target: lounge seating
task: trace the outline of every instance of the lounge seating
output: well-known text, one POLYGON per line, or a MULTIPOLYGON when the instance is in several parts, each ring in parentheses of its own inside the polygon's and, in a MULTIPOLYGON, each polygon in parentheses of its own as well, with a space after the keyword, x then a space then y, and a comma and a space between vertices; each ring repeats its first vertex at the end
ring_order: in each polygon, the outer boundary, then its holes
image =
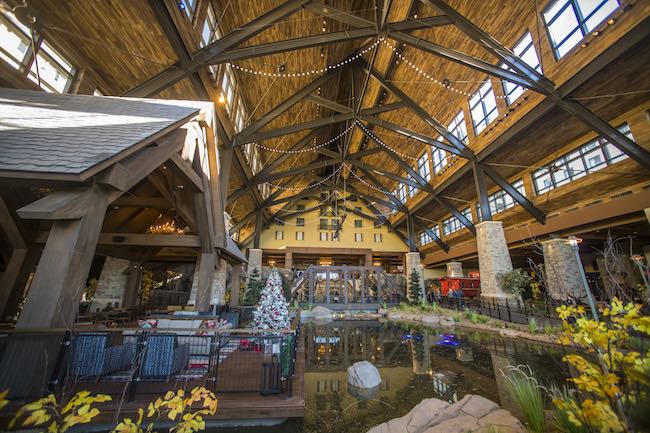
POLYGON ((156 379, 165 378, 179 373, 187 366, 189 359, 189 345, 185 344, 179 345, 176 334, 151 334, 146 337, 146 347, 142 363, 140 377, 143 379, 156 379))
POLYGON ((77 334, 73 337, 71 349, 71 354, 68 369, 68 376, 73 378, 96 377, 101 377, 116 372, 130 369, 135 359, 136 347, 136 343, 130 343, 113 346, 110 346, 110 335, 106 332, 99 333, 87 333, 77 334))

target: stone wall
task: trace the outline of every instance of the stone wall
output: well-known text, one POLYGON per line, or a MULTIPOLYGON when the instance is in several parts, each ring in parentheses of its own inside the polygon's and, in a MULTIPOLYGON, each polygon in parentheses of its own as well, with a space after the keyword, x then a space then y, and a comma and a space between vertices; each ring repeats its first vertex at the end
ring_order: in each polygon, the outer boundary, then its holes
POLYGON ((464 277, 462 263, 460 262, 449 262, 446 264, 447 270, 447 277, 454 278, 460 278, 464 277))
POLYGON ((103 310, 109 302, 113 306, 116 302, 121 307, 124 293, 127 283, 128 276, 125 272, 130 267, 130 261, 112 257, 106 257, 98 282, 96 291, 91 303, 91 311, 103 310))
POLYGON ((508 247, 506 242, 502 224, 500 221, 486 221, 476 224, 476 235, 481 286, 481 296, 495 298, 506 298, 510 296, 503 291, 497 280, 497 275, 502 272, 507 272, 513 269, 508 247))
POLYGON ((582 279, 578 263, 571 245, 563 238, 555 238, 542 242, 547 289, 553 299, 565 301, 570 298, 586 299, 586 294, 583 288, 582 279))
POLYGON ((247 275, 250 275, 253 269, 258 269, 261 277, 262 271, 262 257, 263 249, 256 249, 250 248, 248 256, 247 275))

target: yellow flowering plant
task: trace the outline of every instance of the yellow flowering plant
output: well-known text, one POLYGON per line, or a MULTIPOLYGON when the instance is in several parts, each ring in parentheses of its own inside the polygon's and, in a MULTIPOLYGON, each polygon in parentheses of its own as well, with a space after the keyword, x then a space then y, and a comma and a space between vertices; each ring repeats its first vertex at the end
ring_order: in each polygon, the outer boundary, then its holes
POLYGON ((184 390, 169 391, 162 397, 149 404, 146 411, 142 408, 138 409, 138 416, 137 421, 127 417, 115 427, 111 433, 152 433, 155 425, 159 420, 166 418, 177 423, 168 432, 173 433, 194 433, 205 429, 205 422, 203 418, 206 415, 215 415, 217 408, 217 400, 215 395, 203 387, 195 387, 187 396, 184 390))
POLYGON ((602 320, 592 320, 582 306, 561 306, 556 309, 562 322, 562 331, 558 342, 564 345, 574 345, 594 355, 569 354, 562 359, 576 369, 578 375, 569 379, 580 392, 580 402, 572 402, 561 399, 553 399, 555 406, 566 414, 567 419, 576 426, 585 427, 588 431, 609 432, 635 431, 630 414, 636 406, 646 401, 648 388, 650 384, 650 349, 645 353, 634 350, 634 336, 650 336, 650 318, 641 314, 641 306, 632 303, 624 304, 616 298, 602 310, 602 320))
MULTIPOLYGON (((17 426, 24 428, 31 428, 47 426, 48 433, 63 433, 72 427, 81 424, 88 423, 101 412, 98 409, 92 406, 96 403, 111 401, 111 397, 103 394, 92 395, 87 391, 80 391, 64 404, 58 402, 56 396, 52 394, 31 403, 25 405, 19 409, 9 424, 9 428, 12 429, 17 426)), ((2 404, 2 399, 6 397, 7 391, 4 396, 0 395, 0 407, 2 404)))

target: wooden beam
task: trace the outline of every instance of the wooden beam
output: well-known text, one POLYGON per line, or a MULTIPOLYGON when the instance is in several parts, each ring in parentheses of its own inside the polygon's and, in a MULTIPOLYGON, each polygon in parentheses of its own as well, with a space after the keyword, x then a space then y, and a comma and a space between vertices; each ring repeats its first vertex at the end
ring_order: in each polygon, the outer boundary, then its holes
MULTIPOLYGON (((183 247, 195 249, 201 247, 199 235, 180 235, 128 233, 100 233, 98 240, 98 245, 105 246, 149 247, 183 247)), ((40 231, 32 238, 32 242, 39 244, 47 242, 48 232, 44 231, 40 231)))
POLYGON ((120 208, 121 207, 147 208, 164 209, 168 208, 173 207, 167 200, 161 197, 151 197, 129 196, 123 196, 115 200, 112 204, 111 202, 112 207, 120 208))
POLYGON ((188 181, 192 188, 199 192, 203 192, 204 188, 202 180, 200 175, 195 171, 190 162, 182 158, 180 154, 175 154, 170 158, 170 162, 179 170, 183 178, 188 181))

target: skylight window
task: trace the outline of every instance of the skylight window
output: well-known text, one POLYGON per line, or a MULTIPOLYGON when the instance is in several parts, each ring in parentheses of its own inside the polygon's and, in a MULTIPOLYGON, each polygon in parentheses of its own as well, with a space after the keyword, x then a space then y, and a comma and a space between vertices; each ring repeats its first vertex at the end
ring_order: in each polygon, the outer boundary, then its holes
MULTIPOLYGON (((432 148, 433 169, 434 173, 438 173, 447 165, 448 161, 446 152, 444 150, 437 148, 432 148)), ((439 137, 439 141, 441 141, 443 137, 439 137)))
POLYGON ((450 124, 446 128, 453 134, 461 141, 466 145, 468 141, 468 136, 467 129, 464 117, 464 113, 461 109, 452 120, 450 124))
POLYGON ((470 108, 474 129, 477 135, 488 126, 487 125, 497 118, 498 114, 495 97, 493 91, 492 84, 489 80, 481 86, 470 98, 470 108))
MULTIPOLYGON (((531 34, 528 31, 517 44, 513 48, 513 52, 531 67, 541 73, 542 72, 541 67, 533 41, 531 34)), ((504 92, 506 96, 507 103, 512 104, 518 97, 522 95, 524 91, 523 87, 512 83, 508 81, 503 81, 504 92)), ((505 69, 512 70, 502 63, 501 67, 505 69)))
MULTIPOLYGON (((564 185, 608 166, 629 157, 613 145, 603 138, 599 138, 590 142, 552 162, 552 169, 547 168, 539 169, 533 173, 533 179, 536 191, 540 194, 564 185)), ((632 135, 628 123, 619 126, 618 130, 632 140, 634 139, 632 135)))
MULTIPOLYGON (((454 216, 451 216, 443 221, 442 226, 443 234, 448 235, 460 230, 464 227, 463 223, 459 219, 454 216)), ((460 212, 460 213, 471 222, 472 220, 471 211, 469 207, 460 212)))
POLYGON ((67 89, 72 80, 74 74, 74 70, 73 66, 56 53, 56 51, 43 40, 36 56, 36 61, 32 62, 28 77, 33 81, 38 84, 40 79, 40 86, 45 90, 49 92, 64 93, 67 89), (38 64, 38 74, 36 73, 38 64))
POLYGON ((17 69, 26 61, 27 54, 30 44, 29 29, 24 26, 10 14, 2 14, 0 17, 0 57, 17 69))
POLYGON ((204 22, 201 35, 201 47, 204 47, 221 38, 221 35, 219 31, 215 13, 213 8, 211 4, 208 4, 205 21, 204 22))
POLYGON ((619 7, 619 0, 556 0, 546 9, 543 15, 555 54, 558 59, 562 57, 581 41, 584 37, 595 28, 619 7))
POLYGON ((191 19, 193 15, 196 4, 196 0, 179 0, 179 9, 184 12, 187 17, 187 18, 191 19))
POLYGON ((426 180, 429 181, 431 177, 429 162, 429 157, 426 151, 417 159, 418 167, 418 174, 426 180))

